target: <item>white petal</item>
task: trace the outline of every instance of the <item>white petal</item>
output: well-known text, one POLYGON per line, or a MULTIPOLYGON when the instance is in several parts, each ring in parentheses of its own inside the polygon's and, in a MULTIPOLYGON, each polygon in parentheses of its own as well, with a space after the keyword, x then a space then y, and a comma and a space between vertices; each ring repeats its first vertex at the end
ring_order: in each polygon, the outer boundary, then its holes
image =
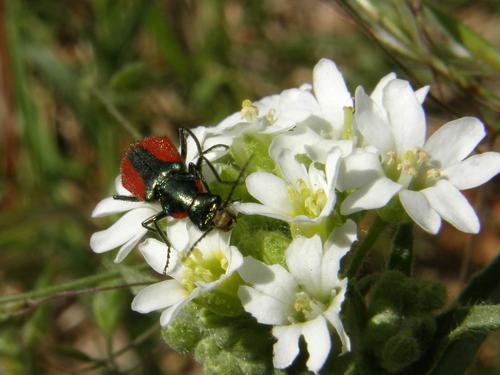
POLYGON ((191 295, 164 310, 160 317, 160 326, 164 327, 171 323, 175 318, 183 307, 188 303, 199 295, 199 292, 196 288, 191 295))
POLYGON ((421 191, 425 196, 433 209, 437 211, 440 216, 461 231, 468 233, 478 233, 480 228, 479 220, 474 210, 464 196, 449 182, 445 180, 439 180, 435 186, 425 189, 421 191))
POLYGON ((273 345, 273 364, 275 368, 282 369, 291 365, 299 352, 299 339, 302 333, 301 326, 297 324, 292 325, 273 327, 272 332, 273 336, 277 338, 277 342, 273 345))
MULTIPOLYGON (((139 249, 147 263, 158 273, 163 274, 165 269, 166 264, 168 255, 168 249, 167 245, 163 242, 159 241, 155 239, 147 239, 139 245, 139 249)), ((168 275, 174 269, 177 263, 177 253, 173 247, 170 250, 169 266, 167 270, 166 270, 168 275)))
POLYGON ((394 142, 391 129, 382 115, 379 108, 376 104, 370 97, 366 95, 362 87, 358 87, 356 91, 356 106, 355 117, 356 125, 368 144, 375 146, 380 152, 384 153, 395 149, 394 142))
POLYGON ((131 210, 135 208, 141 207, 147 204, 144 202, 134 202, 115 199, 112 197, 107 197, 99 202, 94 209, 91 215, 94 219, 95 218, 106 216, 131 210))
POLYGON ((440 127, 426 142, 424 149, 431 155, 432 159, 441 163, 440 168, 452 165, 462 160, 470 154, 485 135, 484 125, 476 118, 472 117, 465 117, 449 122, 440 127))
POLYGON ((289 149, 285 149, 280 152, 276 161, 285 179, 288 183, 293 184, 296 188, 299 187, 298 182, 300 180, 307 182, 308 180, 308 175, 305 166, 296 160, 293 153, 289 149))
POLYGON ((378 83, 373 91, 370 96, 375 103, 381 108, 383 108, 383 91, 387 84, 391 81, 397 78, 396 74, 392 72, 383 77, 378 83))
POLYGON ((290 149, 293 154, 306 154, 305 145, 313 145, 323 140, 323 138, 317 133, 312 130, 309 127, 299 126, 294 129, 286 133, 281 134, 273 138, 273 140, 269 148, 269 154, 273 160, 277 160, 279 154, 286 148, 290 149))
POLYGON ((323 252, 323 247, 321 239, 318 235, 311 238, 298 237, 291 242, 285 253, 286 262, 290 272, 301 286, 310 294, 316 296, 321 294, 321 267, 323 252))
POLYGON ((451 183, 460 190, 463 190, 473 188, 483 184, 498 174, 500 170, 500 153, 494 152, 488 152, 481 154, 472 156, 461 162, 447 168, 442 171, 442 175, 448 178, 451 183))
POLYGON ((337 249, 349 249, 354 241, 356 241, 357 237, 357 226, 355 222, 349 219, 343 224, 343 225, 334 229, 328 239, 326 243, 325 248, 335 247, 337 249))
POLYGON ((398 191, 402 189, 402 186, 387 178, 383 177, 374 181, 370 185, 365 186, 349 195, 343 202, 341 207, 341 211, 343 215, 351 214, 362 210, 375 209, 385 206, 389 201, 398 191))
POLYGON ((325 171, 327 183, 329 188, 334 195, 334 190, 333 190, 336 186, 337 179, 339 172, 342 160, 341 158, 342 154, 340 149, 333 149, 326 159, 325 167, 325 171))
POLYGON ((124 215, 110 227, 105 230, 94 233, 90 239, 90 246, 93 251, 97 253, 105 252, 113 249, 127 242, 132 238, 139 234, 144 235, 148 231, 140 224, 145 220, 156 213, 156 212, 149 208, 139 208, 128 212, 124 215))
POLYGON ((297 285, 293 277, 281 266, 276 264, 269 266, 251 257, 245 257, 243 265, 238 271, 238 272, 245 282, 253 284, 254 288, 263 293, 282 301, 285 305, 291 302, 289 301, 294 301, 297 285))
POLYGON ((405 190, 400 191, 399 196, 401 203, 407 213, 413 221, 426 231, 432 234, 436 234, 439 230, 441 225, 441 218, 437 212, 431 207, 424 195, 420 192, 412 191, 404 189, 405 190))
POLYGON ((125 259, 142 238, 144 235, 144 233, 137 233, 137 234, 124 244, 121 246, 115 257, 114 262, 115 263, 119 263, 125 259))
POLYGON ((340 168, 338 181, 339 189, 343 190, 347 190, 364 187, 376 180, 382 177, 384 173, 380 165, 380 162, 378 154, 370 152, 366 152, 359 149, 343 159, 340 168))
POLYGON ((306 342, 309 355, 308 361, 306 363, 309 370, 317 373, 323 366, 329 354, 331 347, 330 334, 325 319, 321 315, 314 319, 305 323, 302 328, 302 333, 306 342))
POLYGON ((344 125, 344 107, 353 107, 353 102, 342 75, 333 61, 326 59, 321 59, 314 68, 313 73, 313 82, 314 92, 319 103, 322 111, 325 117, 337 130, 341 130, 344 125))
POLYGON ((430 86, 424 86, 419 89, 415 91, 415 95, 420 104, 423 104, 430 89, 430 86))
POLYGON ((176 280, 171 279, 156 283, 141 289, 132 302, 132 310, 142 313, 149 313, 149 312, 166 308, 179 302, 186 298, 186 292, 182 285, 176 280))
POLYGON ((340 281, 338 277, 342 257, 351 249, 352 243, 356 240, 357 236, 356 224, 352 220, 348 220, 343 226, 334 229, 326 244, 321 266, 321 289, 325 297, 328 297, 328 293, 331 293, 332 289, 340 285, 340 281))
POLYGON ((341 288, 339 293, 335 297, 330 306, 323 314, 336 330, 338 334, 342 344, 342 350, 343 352, 351 350, 351 345, 350 340, 348 336, 345 331, 339 315, 343 301, 344 301, 347 288, 347 279, 344 279, 340 281, 341 283, 341 288))
POLYGON ((259 204, 253 203, 242 203, 236 202, 231 206, 235 211, 247 215, 258 215, 265 216, 289 222, 296 222, 298 217, 292 217, 292 214, 283 213, 267 206, 259 204))
POLYGON ((290 303, 285 303, 273 296, 264 293, 254 288, 246 286, 240 286, 239 288, 238 295, 245 310, 253 316, 259 323, 273 325, 277 325, 286 324, 288 316, 292 307, 290 303))
POLYGON ((246 185, 249 193, 260 202, 278 212, 285 213, 289 213, 293 211, 293 206, 290 201, 287 189, 287 184, 280 178, 270 173, 262 172, 257 172, 249 175, 246 179, 246 185))
POLYGON ((414 148, 422 147, 425 141, 426 126, 425 119, 425 114, 420 103, 418 101, 413 90, 408 81, 396 79, 388 83, 384 90, 383 104, 389 118, 396 147, 398 154, 402 155, 407 151, 414 148))

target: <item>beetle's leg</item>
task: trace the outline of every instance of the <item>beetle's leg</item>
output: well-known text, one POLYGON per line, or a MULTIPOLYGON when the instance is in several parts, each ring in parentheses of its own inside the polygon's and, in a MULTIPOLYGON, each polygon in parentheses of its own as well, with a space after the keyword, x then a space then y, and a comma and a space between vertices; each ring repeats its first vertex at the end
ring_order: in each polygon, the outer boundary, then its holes
POLYGON ((119 195, 113 195, 113 199, 118 200, 127 201, 136 202, 140 201, 137 197, 133 196, 119 195))
POLYGON ((190 129, 184 128, 179 128, 179 135, 181 147, 181 156, 185 162, 185 160, 187 153, 187 135, 191 136, 191 137, 195 143, 198 153, 198 158, 195 165, 198 170, 200 176, 202 175, 201 171, 202 167, 202 162, 205 162, 212 172, 217 180, 221 183, 228 184, 233 184, 237 181, 227 181, 222 179, 217 171, 211 162, 206 158, 205 154, 211 151, 216 148, 222 147, 228 149, 229 149, 229 146, 222 144, 217 144, 210 147, 205 150, 203 150, 201 145, 198 139, 190 129))
POLYGON ((166 270, 167 270, 169 265, 171 248, 171 244, 166 234, 160 227, 158 223, 163 218, 167 217, 166 213, 163 211, 150 217, 142 222, 142 226, 147 229, 151 231, 156 232, 167 246, 167 258, 163 273, 166 274, 166 270))
POLYGON ((193 163, 189 163, 188 170, 188 172, 192 174, 198 179, 202 182, 204 189, 209 193, 211 193, 210 189, 207 182, 206 182, 205 178, 201 172, 200 171, 197 165, 193 163))
MULTIPOLYGON (((179 130, 179 138, 180 150, 181 158, 184 162, 186 161, 187 151, 187 140, 186 131, 187 129, 181 127, 181 128, 177 129, 179 130)), ((192 132, 189 133, 192 135, 192 132)))

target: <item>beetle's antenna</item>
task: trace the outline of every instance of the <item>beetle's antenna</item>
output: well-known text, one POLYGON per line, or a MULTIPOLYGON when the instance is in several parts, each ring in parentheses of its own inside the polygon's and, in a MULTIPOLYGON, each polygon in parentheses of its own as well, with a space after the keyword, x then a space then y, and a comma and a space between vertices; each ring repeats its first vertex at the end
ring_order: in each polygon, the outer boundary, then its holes
POLYGON ((234 194, 236 188, 250 163, 253 158, 252 154, 245 163, 240 172, 237 178, 232 186, 230 191, 226 199, 223 203, 221 207, 224 208, 231 202, 232 195, 234 194))
POLYGON ((213 230, 213 226, 212 228, 210 228, 201 235, 191 246, 187 252, 184 256, 185 257, 187 257, 190 253, 196 246, 199 243, 213 230))

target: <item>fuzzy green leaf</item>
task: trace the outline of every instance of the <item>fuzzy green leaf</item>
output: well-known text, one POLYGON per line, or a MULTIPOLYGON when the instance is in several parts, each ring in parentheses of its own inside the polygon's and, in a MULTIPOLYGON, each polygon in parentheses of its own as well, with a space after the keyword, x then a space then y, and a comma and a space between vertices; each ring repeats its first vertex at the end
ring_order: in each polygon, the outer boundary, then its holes
POLYGON ((437 353, 437 359, 428 374, 431 375, 445 375, 462 374, 473 360, 477 351, 489 332, 500 330, 500 305, 477 305, 470 307, 463 307, 455 309, 451 312, 442 316, 440 320, 441 326, 446 325, 448 329, 442 337, 438 346, 433 352, 437 353))

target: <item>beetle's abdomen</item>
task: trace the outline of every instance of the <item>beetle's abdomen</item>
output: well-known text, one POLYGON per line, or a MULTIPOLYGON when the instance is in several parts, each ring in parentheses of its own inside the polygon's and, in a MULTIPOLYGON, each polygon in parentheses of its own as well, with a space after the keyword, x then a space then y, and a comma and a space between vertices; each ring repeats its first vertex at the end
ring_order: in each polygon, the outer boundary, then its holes
POLYGON ((135 196, 143 200, 153 200, 153 189, 160 175, 168 175, 172 172, 177 171, 184 171, 185 167, 183 162, 174 144, 166 137, 148 137, 135 144, 131 145, 121 162, 121 177, 123 186, 135 196))

